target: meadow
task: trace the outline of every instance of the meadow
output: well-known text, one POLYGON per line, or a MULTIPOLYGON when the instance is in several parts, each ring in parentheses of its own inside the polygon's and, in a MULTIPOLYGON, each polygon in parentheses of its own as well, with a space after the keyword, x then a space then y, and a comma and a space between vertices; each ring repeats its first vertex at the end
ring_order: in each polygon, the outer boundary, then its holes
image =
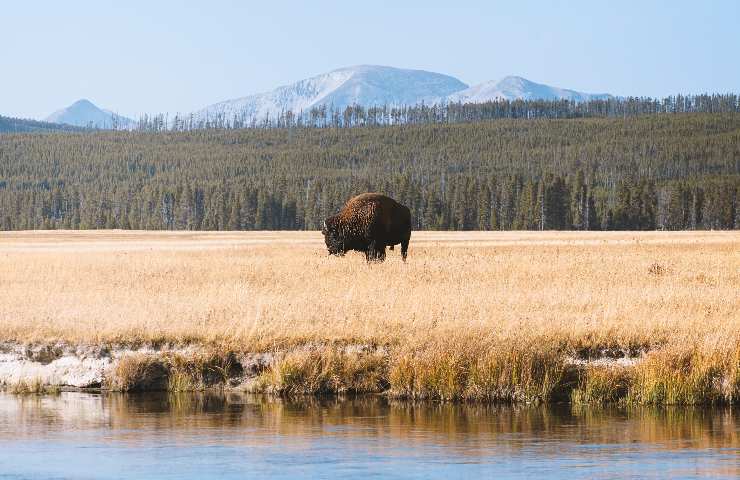
MULTIPOLYGON (((22 344, 193 345, 222 359, 235 354, 273 352, 274 360, 249 383, 249 389, 286 394, 321 393, 384 393, 400 397, 445 400, 615 402, 651 404, 737 403, 740 395, 740 231, 631 232, 413 232, 408 263, 402 263, 398 250, 390 252, 385 263, 367 264, 361 254, 328 257, 319 232, 239 232, 29 231, 0 233, 0 342, 22 344)), ((144 372, 152 362, 165 362, 164 368, 172 373, 178 361, 134 358, 119 364, 112 377, 144 372)), ((125 390, 129 383, 120 379, 109 384, 125 390)))

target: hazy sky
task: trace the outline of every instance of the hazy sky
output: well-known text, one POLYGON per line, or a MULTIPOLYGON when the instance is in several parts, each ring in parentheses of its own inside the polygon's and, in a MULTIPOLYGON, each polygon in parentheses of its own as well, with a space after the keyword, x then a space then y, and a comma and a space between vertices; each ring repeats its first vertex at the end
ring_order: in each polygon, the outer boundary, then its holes
POLYGON ((740 91, 740 0, 717 1, 518 1, 366 1, 245 2, 233 1, 37 1, 3 2, 0 12, 0 114, 38 119, 82 97, 124 115, 136 116, 144 112, 186 112, 220 101, 266 90, 339 67, 360 64, 378 64, 448 73, 471 85, 513 74, 538 82, 590 92, 658 96, 679 93, 740 91))

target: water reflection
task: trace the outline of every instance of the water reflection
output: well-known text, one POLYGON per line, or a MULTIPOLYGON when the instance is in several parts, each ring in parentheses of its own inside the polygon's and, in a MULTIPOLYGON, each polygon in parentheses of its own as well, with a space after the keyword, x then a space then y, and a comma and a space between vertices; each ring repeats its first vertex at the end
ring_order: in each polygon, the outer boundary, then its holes
POLYGON ((505 406, 389 402, 382 398, 334 399, 303 398, 289 401, 270 397, 237 394, 103 395, 64 393, 58 396, 23 396, 0 395, 0 477, 135 478, 139 476, 189 478, 241 478, 250 474, 276 477, 313 476, 364 476, 370 473, 393 477, 458 477, 476 475, 583 477, 716 476, 734 478, 740 475, 740 418, 736 410, 695 408, 636 409, 505 406), (94 471, 80 471, 76 465, 94 465, 94 471))

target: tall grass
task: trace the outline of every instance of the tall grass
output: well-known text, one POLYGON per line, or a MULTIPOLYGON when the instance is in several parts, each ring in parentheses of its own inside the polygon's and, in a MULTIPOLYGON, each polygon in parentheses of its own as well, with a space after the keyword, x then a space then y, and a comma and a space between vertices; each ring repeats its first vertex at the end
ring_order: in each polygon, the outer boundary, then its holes
POLYGON ((690 345, 686 346, 672 345, 648 354, 646 359, 635 367, 634 376, 629 393, 629 402, 644 404, 681 404, 686 405, 710 403, 729 403, 736 404, 740 398, 740 346, 735 345, 725 347, 690 345))
POLYGON ((288 395, 332 393, 336 394, 353 393, 378 393, 387 389, 387 358, 379 352, 365 353, 348 353, 332 347, 320 349, 299 349, 278 356, 271 366, 257 379, 255 390, 288 395))
MULTIPOLYGON (((740 232, 583 232, 413 232, 409 262, 402 263, 397 252, 390 252, 386 263, 367 265, 360 254, 328 258, 318 232, 193 233, 189 232, 103 232, 17 232, 0 235, 0 341, 194 345, 225 358, 227 352, 276 352, 275 359, 251 386, 281 394, 363 392, 383 392, 407 398, 534 402, 570 399, 580 404, 620 400, 638 403, 737 402, 740 334, 740 232), (573 366, 569 360, 625 355, 645 357, 625 370, 573 366)), ((190 390, 233 381, 239 374, 221 361, 153 358, 120 362, 109 386, 123 390, 150 388, 142 378, 159 377, 160 388, 190 390)))
POLYGON ((7 386, 4 388, 11 393, 19 395, 42 394, 60 394, 60 388, 55 385, 47 385, 41 378, 37 377, 29 380, 22 379, 7 386))
POLYGON ((549 345, 529 344, 525 341, 506 344, 497 343, 489 345, 483 344, 468 337, 462 339, 432 340, 414 350, 400 353, 391 366, 390 374, 391 394, 400 397, 420 399, 504 401, 518 401, 529 402, 550 401, 561 385, 565 372, 563 358, 549 345))
POLYGON ((608 403, 616 403, 624 401, 632 383, 631 368, 615 365, 594 365, 583 368, 578 375, 578 382, 571 392, 570 398, 572 403, 576 405, 602 405, 608 403))
POLYGON ((227 385, 231 378, 239 377, 241 367, 234 359, 233 354, 197 353, 187 355, 176 353, 154 354, 144 354, 138 353, 124 356, 116 362, 113 369, 106 378, 106 388, 115 391, 147 391, 166 390, 174 392, 199 391, 210 387, 227 385))

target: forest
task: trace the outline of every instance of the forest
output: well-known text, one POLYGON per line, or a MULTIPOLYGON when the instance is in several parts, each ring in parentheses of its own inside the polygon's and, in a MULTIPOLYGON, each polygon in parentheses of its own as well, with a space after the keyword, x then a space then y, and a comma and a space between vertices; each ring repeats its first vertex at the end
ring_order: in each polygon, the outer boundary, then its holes
POLYGON ((63 124, 59 124, 33 120, 10 117, 0 115, 0 134, 5 133, 46 132, 71 131, 83 131, 84 129, 79 127, 63 124))
MULTIPOLYGON (((669 113, 662 101, 653 106, 636 103, 633 113, 609 112, 610 101, 604 101, 602 115, 554 114, 568 102, 541 102, 542 110, 553 115, 471 115, 474 109, 494 109, 496 103, 469 108, 464 119, 439 121, 408 121, 380 126, 363 121, 313 127, 293 123, 269 128, 148 128, 146 121, 138 131, 98 131, 39 133, 7 133, 0 135, 0 229, 173 229, 196 230, 319 229, 324 218, 336 212, 350 196, 366 191, 381 191, 410 206, 416 230, 624 230, 739 229, 740 225, 740 117, 736 96, 707 97, 701 109, 697 100, 677 102, 669 113)), ((575 104, 568 107, 577 110, 588 106, 575 104)))
POLYGON ((359 126, 373 126, 439 124, 471 122, 499 119, 523 119, 606 118, 661 114, 710 113, 740 113, 740 97, 735 94, 702 94, 698 95, 676 95, 660 99, 648 97, 616 97, 584 101, 562 100, 546 100, 500 99, 479 103, 424 104, 400 106, 378 105, 371 106, 351 105, 344 108, 336 108, 332 105, 322 105, 300 112, 285 111, 262 118, 256 118, 250 111, 241 111, 231 115, 219 114, 210 117, 176 114, 171 117, 166 114, 144 115, 136 122, 135 130, 156 132, 166 130, 185 131, 201 129, 284 128, 351 128, 359 126))

